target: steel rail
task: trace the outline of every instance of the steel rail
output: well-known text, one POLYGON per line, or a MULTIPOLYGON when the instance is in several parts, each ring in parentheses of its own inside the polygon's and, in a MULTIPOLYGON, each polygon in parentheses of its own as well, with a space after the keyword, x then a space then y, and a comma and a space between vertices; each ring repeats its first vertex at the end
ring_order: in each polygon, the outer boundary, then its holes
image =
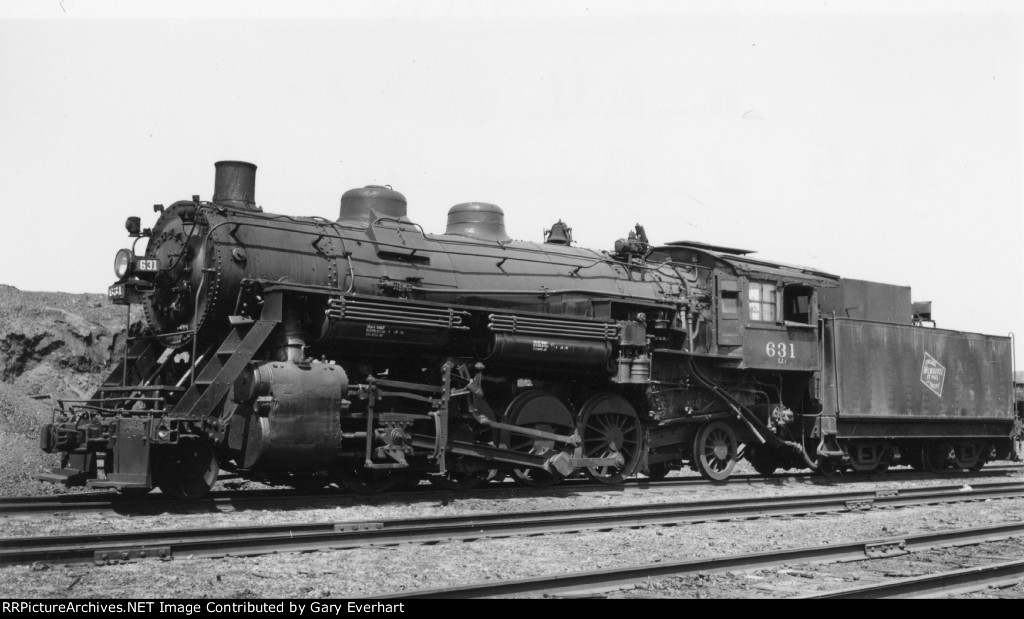
POLYGON ((1024 559, 956 570, 845 589, 831 592, 799 596, 799 599, 897 599, 934 597, 940 595, 954 595, 966 593, 994 586, 1010 585, 1024 580, 1024 559))
MULTIPOLYGON (((776 550, 655 564, 637 565, 599 570, 550 575, 518 580, 479 583, 460 586, 374 594, 368 597, 374 599, 397 599, 480 598, 523 594, 580 595, 595 589, 614 589, 646 579, 771 568, 795 563, 825 563, 889 557, 940 547, 986 543, 1024 535, 1024 522, 905 536, 848 542, 823 546, 776 550)), ((955 584, 960 576, 950 576, 948 583, 955 584)), ((1000 573, 1001 583, 1011 578, 1000 573)), ((821 598, 829 598, 831 594, 821 594, 821 598)))
MULTIPOLYGON (((367 503, 393 501, 424 501, 448 499, 453 496, 485 498, 562 496, 570 492, 602 492, 625 493, 677 487, 710 485, 703 477, 693 476, 654 480, 643 478, 631 479, 620 485, 609 485, 583 480, 569 480, 544 488, 521 487, 510 482, 494 483, 470 490, 458 491, 442 489, 428 484, 415 489, 371 495, 344 493, 334 489, 313 493, 291 489, 235 490, 217 491, 199 500, 178 500, 159 493, 137 496, 124 495, 111 491, 86 492, 57 495, 0 497, 0 516, 43 514, 57 512, 86 512, 119 511, 126 513, 142 513, 170 509, 189 511, 230 511, 268 504, 275 506, 290 505, 367 503)), ((728 482, 732 484, 778 484, 789 479, 805 480, 816 486, 832 486, 869 481, 911 481, 931 479, 953 480, 1011 476, 1024 470, 1021 465, 997 465, 979 472, 951 472, 938 475, 914 471, 892 471, 885 474, 857 473, 835 477, 823 477, 807 471, 781 473, 768 477, 756 474, 731 476, 728 482)))
POLYGON ((678 524, 731 519, 863 510, 881 506, 892 507, 1005 498, 1024 497, 1024 482, 985 484, 965 493, 961 487, 904 489, 900 491, 852 492, 763 499, 739 499, 524 512, 511 514, 499 513, 391 520, 332 523, 291 523, 267 526, 229 527, 0 539, 0 565, 52 562, 71 563, 112 561, 151 557, 251 555, 411 543, 434 543, 452 540, 471 540, 480 538, 678 524))

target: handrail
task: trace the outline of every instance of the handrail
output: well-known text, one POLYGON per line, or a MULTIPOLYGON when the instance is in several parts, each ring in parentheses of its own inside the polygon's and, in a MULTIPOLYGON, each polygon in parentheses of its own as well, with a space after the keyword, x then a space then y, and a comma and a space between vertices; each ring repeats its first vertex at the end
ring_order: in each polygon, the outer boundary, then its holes
POLYGON ((194 385, 196 379, 196 375, 198 335, 199 307, 199 301, 200 295, 206 283, 207 274, 204 269, 199 285, 197 288, 193 305, 193 322, 192 353, 190 356, 190 361, 191 367, 190 386, 194 385))

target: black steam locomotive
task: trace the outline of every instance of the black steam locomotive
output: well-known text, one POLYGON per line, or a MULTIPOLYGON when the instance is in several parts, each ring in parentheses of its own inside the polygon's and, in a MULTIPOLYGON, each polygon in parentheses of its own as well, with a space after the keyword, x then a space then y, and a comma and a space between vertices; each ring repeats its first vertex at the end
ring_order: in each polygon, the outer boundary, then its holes
POLYGON ((222 467, 249 477, 306 486, 336 483, 357 492, 378 492, 423 477, 446 488, 470 489, 499 473, 536 487, 579 473, 612 485, 638 472, 654 478, 689 465, 711 480, 725 480, 743 457, 765 475, 781 468, 877 470, 897 461, 932 470, 981 467, 988 458, 1012 453, 1014 422, 1010 339, 929 328, 930 308, 912 304, 908 288, 851 280, 815 270, 766 262, 743 250, 688 242, 652 246, 639 225, 608 252, 574 247, 569 226, 557 221, 540 244, 509 239, 500 207, 475 201, 451 207, 444 235, 427 234, 408 217, 405 197, 388 187, 369 186, 344 193, 338 220, 267 214, 254 201, 255 165, 226 161, 217 163, 213 201, 185 200, 163 209, 151 230, 133 216, 125 223, 134 246, 116 253, 113 303, 143 306, 148 328, 130 338, 123 360, 89 400, 61 402, 53 422, 41 428, 42 449, 63 454, 63 464, 40 478, 70 484, 198 497, 209 491, 222 467), (142 256, 134 245, 147 238, 142 256))

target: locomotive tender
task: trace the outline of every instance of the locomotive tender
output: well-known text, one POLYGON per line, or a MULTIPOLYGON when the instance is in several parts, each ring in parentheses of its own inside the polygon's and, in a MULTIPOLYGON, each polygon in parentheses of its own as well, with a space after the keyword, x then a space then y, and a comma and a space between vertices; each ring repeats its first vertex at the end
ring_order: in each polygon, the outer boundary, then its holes
POLYGON ((133 216, 125 224, 135 244, 116 254, 113 303, 143 306, 147 329, 129 338, 123 360, 88 400, 61 401, 53 422, 41 427, 41 447, 62 454, 62 464, 39 478, 66 484, 144 492, 154 488, 185 499, 205 495, 223 467, 249 477, 308 487, 335 482, 357 492, 377 492, 423 476, 446 488, 468 489, 501 472, 528 486, 546 485, 579 473, 611 485, 639 472, 655 478, 689 465, 711 480, 724 481, 743 457, 765 475, 779 468, 876 470, 897 461, 929 469, 981 467, 990 456, 1006 457, 1013 451, 1014 413, 1010 339, 929 328, 930 307, 913 313, 908 288, 842 279, 829 273, 757 260, 743 250, 686 242, 651 247, 641 225, 607 252, 574 247, 569 226, 557 221, 540 244, 509 239, 500 207, 476 201, 451 207, 445 234, 428 234, 408 216, 405 197, 388 187, 369 186, 344 193, 338 220, 268 214, 255 204, 255 165, 243 162, 217 162, 213 201, 183 200, 163 209, 151 230, 133 216), (145 239, 145 254, 136 255, 135 243, 145 239))

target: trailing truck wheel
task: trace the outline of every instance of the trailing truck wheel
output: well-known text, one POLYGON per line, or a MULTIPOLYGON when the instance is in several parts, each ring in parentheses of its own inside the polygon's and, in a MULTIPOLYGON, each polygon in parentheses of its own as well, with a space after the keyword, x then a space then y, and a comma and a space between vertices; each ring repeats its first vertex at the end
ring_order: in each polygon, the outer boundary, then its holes
POLYGON ((588 477, 598 482, 613 485, 622 483, 627 476, 633 473, 639 461, 641 455, 642 434, 639 419, 633 407, 623 397, 613 394, 600 394, 589 399, 582 407, 578 424, 581 434, 584 458, 600 458, 621 456, 623 464, 619 466, 610 465, 586 467, 585 471, 588 477))
POLYGON ((208 441, 202 438, 191 438, 182 440, 175 445, 163 446, 153 451, 153 467, 156 484, 162 492, 176 498, 189 500, 201 498, 209 492, 217 480, 219 469, 214 448, 208 441))
POLYGON ((721 421, 713 421, 701 427, 695 438, 693 452, 694 463, 699 473, 704 477, 712 481, 724 481, 730 476, 734 469, 737 461, 738 443, 735 432, 728 424, 721 421))

